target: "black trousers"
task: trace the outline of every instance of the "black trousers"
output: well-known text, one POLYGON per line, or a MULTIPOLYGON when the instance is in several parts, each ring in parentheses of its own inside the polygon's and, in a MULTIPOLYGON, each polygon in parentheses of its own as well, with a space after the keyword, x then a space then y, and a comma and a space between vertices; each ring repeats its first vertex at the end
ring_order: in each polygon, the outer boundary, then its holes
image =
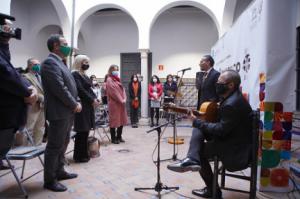
POLYGON ((5 158, 6 155, 12 146, 13 144, 15 134, 17 130, 14 128, 10 128, 12 129, 0 129, 0 161, 5 158))
POLYGON ((136 109, 131 106, 130 107, 130 115, 131 125, 139 123, 138 122, 138 113, 139 109, 138 108, 136 109))
POLYGON ((44 170, 44 182, 47 183, 52 183, 56 181, 58 176, 63 173, 65 172, 64 167, 64 154, 68 145, 70 138, 70 132, 73 124, 74 118, 73 116, 69 117, 70 118, 59 120, 50 120, 49 122, 48 141, 46 147, 44 159, 45 163, 44 170))
POLYGON ((88 159, 89 158, 88 149, 88 141, 89 131, 80 131, 76 132, 75 139, 74 148, 73 159, 76 160, 88 159))
POLYGON ((159 108, 150 108, 150 113, 151 121, 153 124, 154 113, 155 111, 157 121, 158 123, 159 117, 159 108))
POLYGON ((201 170, 199 171, 200 175, 204 181, 208 189, 212 190, 213 184, 213 173, 210 165, 208 160, 214 156, 215 152, 212 150, 206 150, 206 146, 205 140, 211 140, 211 138, 207 137, 201 130, 197 128, 193 128, 193 130, 190 142, 189 149, 187 155, 187 157, 199 162, 201 166, 201 170))
POLYGON ((110 128, 111 138, 112 142, 113 141, 117 139, 120 140, 122 138, 122 134, 123 126, 119 126, 121 127, 115 128, 110 128), (116 130, 117 128, 117 136, 116 134, 116 130))

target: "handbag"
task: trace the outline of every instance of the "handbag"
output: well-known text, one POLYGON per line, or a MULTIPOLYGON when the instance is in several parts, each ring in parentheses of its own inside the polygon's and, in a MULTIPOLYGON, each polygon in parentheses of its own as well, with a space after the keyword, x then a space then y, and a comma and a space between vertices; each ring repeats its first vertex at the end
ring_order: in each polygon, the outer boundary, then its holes
POLYGON ((134 99, 133 101, 132 99, 132 107, 136 109, 139 107, 139 100, 138 99, 134 99))
POLYGON ((88 151, 89 155, 91 158, 95 158, 100 156, 100 142, 96 137, 92 136, 88 137, 88 151))

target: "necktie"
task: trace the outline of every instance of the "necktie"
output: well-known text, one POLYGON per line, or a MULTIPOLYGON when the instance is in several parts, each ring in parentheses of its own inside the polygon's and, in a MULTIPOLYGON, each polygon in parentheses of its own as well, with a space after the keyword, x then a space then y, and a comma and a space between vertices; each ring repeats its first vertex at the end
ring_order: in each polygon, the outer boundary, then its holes
POLYGON ((205 70, 205 72, 203 72, 202 82, 204 82, 206 79, 208 74, 205 70))
POLYGON ((39 75, 37 74, 35 74, 35 76, 39 83, 41 83, 41 80, 39 75))

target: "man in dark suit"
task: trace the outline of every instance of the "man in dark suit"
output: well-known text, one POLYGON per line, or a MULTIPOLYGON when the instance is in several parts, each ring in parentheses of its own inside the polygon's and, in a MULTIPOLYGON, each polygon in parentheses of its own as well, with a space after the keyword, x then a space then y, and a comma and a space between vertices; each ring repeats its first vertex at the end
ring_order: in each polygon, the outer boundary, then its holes
MULTIPOLYGON (((198 170, 206 185, 205 189, 199 189, 191 191, 193 194, 201 197, 208 198, 212 196, 213 174, 208 159, 213 157, 214 155, 218 155, 226 169, 230 171, 235 171, 247 168, 250 159, 251 141, 251 114, 252 110, 249 104, 242 95, 239 89, 241 80, 239 75, 236 71, 228 70, 221 74, 216 85, 216 92, 222 98, 220 106, 218 122, 214 123, 209 123, 195 118, 195 116, 191 114, 191 119, 193 119, 193 130, 189 148, 186 158, 180 162, 172 165, 168 165, 168 169, 176 172, 197 171, 198 170)), ((222 194, 220 188, 217 193, 218 198, 222 198, 222 194)))
POLYGON ((69 173, 64 170, 64 153, 70 138, 70 133, 73 123, 74 117, 74 113, 81 111, 81 104, 77 102, 77 90, 75 81, 71 73, 63 61, 70 53, 71 49, 68 45, 64 37, 56 34, 57 35, 51 35, 47 42, 47 45, 50 53, 47 59, 42 63, 41 70, 42 83, 44 88, 45 106, 46 118, 49 122, 48 140, 45 152, 44 184, 44 188, 57 192, 67 191, 67 187, 57 181, 61 180, 71 179, 77 177, 77 174, 69 173))
POLYGON ((15 132, 21 127, 24 126, 26 119, 26 104, 34 104, 37 100, 36 90, 19 74, 13 66, 10 61, 9 41, 11 38, 10 34, 12 29, 8 24, 4 23, 3 26, 1 22, 0 39, 0 103, 0 170, 10 168, 2 162, 2 160, 10 149, 13 142, 15 132))
POLYGON ((197 109, 198 111, 202 103, 208 101, 213 101, 217 102, 219 99, 217 94, 216 93, 215 84, 217 81, 220 74, 220 73, 213 68, 214 64, 214 59, 209 55, 204 55, 199 64, 201 71, 196 73, 196 87, 198 90, 198 97, 197 109))

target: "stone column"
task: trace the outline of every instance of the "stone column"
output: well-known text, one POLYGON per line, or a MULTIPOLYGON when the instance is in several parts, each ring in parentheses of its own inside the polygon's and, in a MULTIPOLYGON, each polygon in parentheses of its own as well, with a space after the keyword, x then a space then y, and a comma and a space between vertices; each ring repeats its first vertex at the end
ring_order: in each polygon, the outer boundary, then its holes
POLYGON ((141 83, 141 115, 142 119, 144 119, 148 118, 148 54, 149 50, 147 49, 140 49, 141 57, 141 76, 143 77, 143 81, 141 83))

